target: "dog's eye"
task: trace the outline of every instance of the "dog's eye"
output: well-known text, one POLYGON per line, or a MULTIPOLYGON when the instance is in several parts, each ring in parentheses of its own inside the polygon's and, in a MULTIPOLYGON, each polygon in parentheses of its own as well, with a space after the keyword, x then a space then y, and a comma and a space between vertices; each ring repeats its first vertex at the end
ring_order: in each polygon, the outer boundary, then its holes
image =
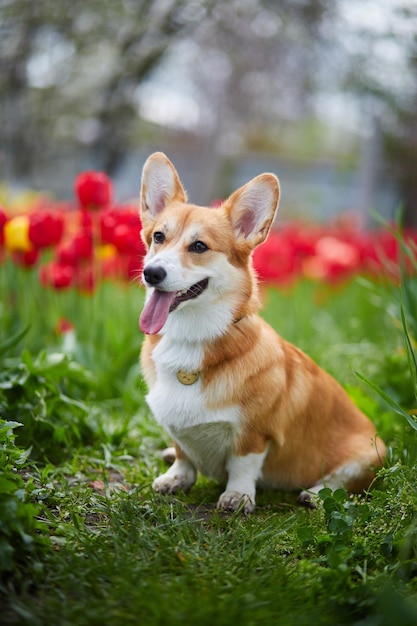
POLYGON ((204 242, 200 241, 196 241, 189 246, 189 251, 192 252, 198 253, 202 253, 208 250, 209 249, 207 245, 204 242))
POLYGON ((156 244, 161 244, 165 241, 165 237, 164 233, 158 231, 153 234, 153 239, 156 244))

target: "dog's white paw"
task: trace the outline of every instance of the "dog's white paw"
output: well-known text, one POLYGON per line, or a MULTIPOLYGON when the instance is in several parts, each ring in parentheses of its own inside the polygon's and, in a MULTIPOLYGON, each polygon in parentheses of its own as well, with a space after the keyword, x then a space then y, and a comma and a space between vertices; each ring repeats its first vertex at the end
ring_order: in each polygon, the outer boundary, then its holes
POLYGON ((188 461, 180 460, 176 460, 173 465, 169 468, 167 472, 161 475, 154 480, 152 485, 154 490, 161 493, 175 493, 180 490, 185 491, 189 489, 195 482, 196 478, 196 472, 193 466, 188 461))
POLYGON ((226 510, 231 511, 236 511, 241 508, 242 512, 246 514, 252 513, 255 509, 255 504, 249 495, 245 494, 235 491, 225 491, 220 497, 217 504, 217 508, 226 510))
POLYGON ((154 479, 152 486, 154 491, 162 493, 175 493, 180 490, 184 490, 188 488, 187 481, 181 476, 167 476, 164 474, 154 479))

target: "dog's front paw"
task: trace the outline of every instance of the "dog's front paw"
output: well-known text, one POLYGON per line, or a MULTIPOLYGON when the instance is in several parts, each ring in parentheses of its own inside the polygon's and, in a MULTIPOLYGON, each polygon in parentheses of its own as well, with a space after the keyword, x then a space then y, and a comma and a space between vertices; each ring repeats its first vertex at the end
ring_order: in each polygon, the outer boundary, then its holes
POLYGON ((152 486, 154 491, 161 493, 175 493, 180 490, 185 490, 189 485, 185 486, 186 482, 182 476, 168 476, 164 474, 156 478, 153 482, 152 486))
POLYGON ((247 514, 252 513, 255 509, 255 504, 249 495, 245 494, 235 491, 225 491, 220 497, 217 504, 217 508, 230 511, 236 511, 239 509, 241 509, 243 513, 247 514))
POLYGON ((175 493, 178 491, 186 491, 195 483, 196 477, 196 470, 189 464, 187 462, 176 460, 169 470, 155 479, 152 486, 156 492, 165 493, 175 493))

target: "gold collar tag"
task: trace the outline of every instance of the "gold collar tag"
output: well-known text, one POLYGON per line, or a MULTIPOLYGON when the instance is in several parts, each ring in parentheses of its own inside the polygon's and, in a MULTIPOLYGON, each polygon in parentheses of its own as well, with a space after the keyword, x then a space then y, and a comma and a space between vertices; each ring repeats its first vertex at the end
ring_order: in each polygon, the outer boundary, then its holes
POLYGON ((179 382, 184 385, 191 385, 195 383, 198 379, 200 374, 200 372, 196 371, 192 372, 188 372, 183 370, 179 370, 176 375, 179 382))

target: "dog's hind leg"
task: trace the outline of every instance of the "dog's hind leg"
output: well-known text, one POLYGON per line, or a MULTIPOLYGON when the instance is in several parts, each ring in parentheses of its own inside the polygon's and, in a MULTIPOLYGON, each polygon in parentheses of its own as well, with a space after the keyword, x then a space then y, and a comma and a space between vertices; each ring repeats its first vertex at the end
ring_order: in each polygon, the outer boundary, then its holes
POLYGON ((325 488, 329 488, 333 491, 339 489, 344 489, 351 493, 361 493, 369 487, 375 476, 375 472, 374 467, 381 467, 381 458, 375 455, 374 458, 358 459, 349 461, 342 465, 333 472, 324 477, 322 481, 301 492, 297 500, 298 504, 311 508, 316 508, 316 504, 318 499, 318 493, 325 488))

